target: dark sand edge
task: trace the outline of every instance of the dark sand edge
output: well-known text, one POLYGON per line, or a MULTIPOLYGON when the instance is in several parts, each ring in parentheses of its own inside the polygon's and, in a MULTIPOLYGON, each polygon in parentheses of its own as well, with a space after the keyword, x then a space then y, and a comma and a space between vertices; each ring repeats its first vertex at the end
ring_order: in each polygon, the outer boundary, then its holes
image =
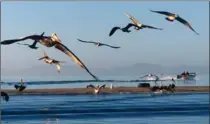
MULTIPOLYGON (((21 92, 18 91, 14 89, 1 89, 1 91, 7 92, 9 94, 43 94, 93 94, 93 89, 91 88, 55 88, 53 89, 27 89, 21 92)), ((101 93, 106 94, 123 93, 149 93, 151 92, 150 88, 146 88, 130 87, 115 87, 111 90, 108 88, 103 89, 102 88, 101 93)), ((178 86, 175 88, 175 92, 209 92, 210 86, 178 86)))

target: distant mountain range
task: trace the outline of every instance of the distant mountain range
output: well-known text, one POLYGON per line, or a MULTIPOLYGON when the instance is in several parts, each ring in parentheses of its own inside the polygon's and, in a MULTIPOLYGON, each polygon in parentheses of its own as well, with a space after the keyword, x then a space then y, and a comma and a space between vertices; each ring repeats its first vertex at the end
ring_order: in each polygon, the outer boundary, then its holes
MULTIPOLYGON (((189 66, 185 65, 175 66, 164 66, 156 64, 142 63, 138 63, 130 66, 114 67, 115 68, 89 68, 90 71, 97 76, 139 76, 139 75, 151 73, 156 74, 178 74, 184 72, 182 71, 196 72, 199 74, 209 74, 209 66, 189 66)), ((6 76, 69 76, 86 76, 88 75, 86 71, 76 65, 63 65, 61 69, 60 75, 57 71, 56 67, 53 65, 49 65, 45 64, 47 65, 34 66, 30 68, 19 70, 14 70, 3 68, 1 68, 1 75, 6 76)))

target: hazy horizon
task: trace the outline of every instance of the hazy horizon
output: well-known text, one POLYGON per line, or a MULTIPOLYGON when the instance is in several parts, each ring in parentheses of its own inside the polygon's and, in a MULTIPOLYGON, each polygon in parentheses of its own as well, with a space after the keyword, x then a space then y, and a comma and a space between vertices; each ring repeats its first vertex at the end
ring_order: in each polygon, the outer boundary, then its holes
MULTIPOLYGON (((145 63, 156 64, 166 66, 177 66, 181 65, 200 66, 209 66, 209 1, 191 2, 165 2, 167 1, 156 2, 152 1, 148 2, 110 2, 57 2, 25 2, 2 2, 1 4, 1 40, 11 39, 33 34, 40 34, 44 31, 46 36, 51 35, 54 31, 66 46, 76 54, 85 64, 89 69, 94 68, 110 68, 127 66, 136 64, 137 63, 145 63), (138 31, 131 29, 132 33, 124 33, 118 30, 111 38, 108 35, 111 29, 115 26, 123 26, 132 21, 123 13, 125 12, 129 13, 142 23, 165 29, 161 31, 149 29, 145 29, 138 31), (177 13, 191 24, 192 26, 200 35, 197 35, 187 27, 177 21, 172 23, 165 20, 166 16, 150 12, 149 9, 161 11, 167 11, 177 13), (92 44, 86 44, 77 41, 77 38, 84 40, 98 40, 104 43, 122 47, 119 49, 113 49, 104 46, 100 47, 97 47, 92 44)), ((9 45, 1 45, 1 68, 10 69, 25 69, 42 65, 46 65, 48 67, 43 61, 38 61, 37 59, 43 56, 42 49, 32 50, 26 46, 22 46, 15 44, 9 45)), ((65 65, 72 65, 85 72, 78 66, 67 56, 54 48, 49 48, 43 47, 50 57, 67 62, 65 65)), ((28 40, 21 43, 32 43, 32 41, 28 40)))

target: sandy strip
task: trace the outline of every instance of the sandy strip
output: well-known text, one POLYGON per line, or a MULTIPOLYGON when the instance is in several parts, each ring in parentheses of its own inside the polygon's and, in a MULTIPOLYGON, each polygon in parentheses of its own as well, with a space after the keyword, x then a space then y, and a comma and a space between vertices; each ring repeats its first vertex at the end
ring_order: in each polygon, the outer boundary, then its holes
MULTIPOLYGON (((91 88, 56 88, 58 89, 54 88, 56 89, 27 89, 23 91, 22 90, 22 94, 93 94, 93 89, 91 88)), ((148 93, 152 91, 148 88, 129 87, 116 87, 111 90, 108 88, 103 89, 102 88, 101 93, 135 93, 148 93)), ((178 86, 174 89, 177 90, 174 92, 209 92, 210 86, 178 86)), ((9 94, 20 94, 20 92, 14 89, 14 90, 1 89, 1 91, 4 91, 8 93, 9 94)))

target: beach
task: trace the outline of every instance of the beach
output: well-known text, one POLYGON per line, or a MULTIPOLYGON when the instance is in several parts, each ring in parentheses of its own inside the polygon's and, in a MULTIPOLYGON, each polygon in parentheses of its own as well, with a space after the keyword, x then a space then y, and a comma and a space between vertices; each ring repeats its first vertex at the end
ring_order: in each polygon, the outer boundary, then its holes
MULTIPOLYGON (((54 88, 50 89, 25 89, 25 90, 21 92, 21 94, 93 94, 93 89, 91 88, 54 88)), ((147 93, 151 92, 151 90, 150 88, 130 87, 124 87, 120 86, 122 87, 114 87, 112 90, 108 87, 105 88, 101 90, 101 93, 109 94, 118 93, 147 93)), ((208 86, 178 86, 175 88, 175 92, 209 92, 210 87, 208 86)), ((1 91, 7 92, 9 94, 20 94, 20 92, 20 91, 13 89, 1 89, 1 91)))

